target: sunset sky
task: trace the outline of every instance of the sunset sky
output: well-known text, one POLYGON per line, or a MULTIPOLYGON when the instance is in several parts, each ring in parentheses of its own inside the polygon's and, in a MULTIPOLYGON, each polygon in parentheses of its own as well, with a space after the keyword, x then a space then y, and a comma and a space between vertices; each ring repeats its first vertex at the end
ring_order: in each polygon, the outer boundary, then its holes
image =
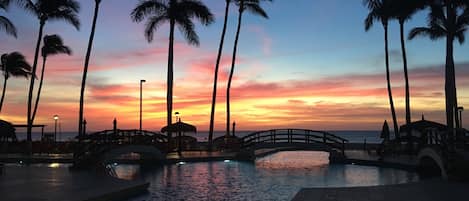
MULTIPOLYGON (((363 22, 368 12, 364 7, 361 0, 278 0, 263 5, 271 19, 267 20, 246 13, 240 38, 238 58, 232 92, 232 120, 236 121, 238 130, 254 130, 289 127, 328 130, 379 130, 384 120, 391 121, 385 79, 383 28, 377 23, 368 33, 364 31, 363 22)), ((166 81, 168 34, 168 25, 164 25, 157 32, 154 42, 149 44, 144 37, 143 31, 144 23, 137 24, 132 22, 129 15, 138 1, 104 0, 101 5, 86 91, 85 114, 89 129, 93 131, 112 128, 112 120, 117 117, 119 128, 138 128, 139 80, 144 78, 144 101, 143 128, 149 130, 159 130, 166 122, 166 81)), ((94 0, 79 0, 82 7, 80 18, 82 25, 80 31, 63 22, 46 23, 45 34, 60 34, 66 43, 74 51, 72 56, 54 56, 49 58, 36 124, 49 124, 48 131, 53 129, 53 115, 59 114, 63 131, 77 131, 78 105, 82 72, 94 7, 94 0)), ((201 47, 188 46, 178 31, 176 35, 174 111, 181 113, 182 120, 196 125, 199 130, 208 130, 214 66, 223 22, 224 0, 203 0, 216 16, 216 22, 206 28, 197 23, 197 31, 200 37, 201 47)), ((445 123, 444 102, 444 80, 445 40, 431 41, 425 37, 407 42, 413 120, 420 120, 422 113, 429 120, 445 123)), ((11 19, 19 30, 18 40, 0 32, 0 53, 21 51, 31 64, 39 25, 37 19, 26 12, 12 6, 8 13, 0 13, 11 19)), ((9 82, 3 110, 0 118, 19 124, 26 124, 27 98, 29 81, 21 78, 11 78, 9 82)), ((397 21, 390 24, 390 49, 393 91, 400 125, 404 122, 404 83, 397 21)), ((233 5, 230 15, 223 58, 221 66, 216 113, 216 130, 223 130, 225 119, 225 89, 230 63, 237 19, 237 12, 233 5)), ((459 103, 469 109, 469 45, 455 44, 455 56, 459 103)), ((415 16, 407 25, 407 32, 412 27, 425 25, 426 10, 415 16)), ((464 126, 469 126, 468 111, 463 114, 464 126)))

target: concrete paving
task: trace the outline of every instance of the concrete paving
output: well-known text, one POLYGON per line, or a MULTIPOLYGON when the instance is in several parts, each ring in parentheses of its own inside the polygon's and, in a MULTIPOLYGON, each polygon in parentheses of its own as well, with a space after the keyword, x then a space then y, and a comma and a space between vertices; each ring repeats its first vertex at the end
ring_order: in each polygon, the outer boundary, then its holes
POLYGON ((469 183, 459 183, 440 180, 431 180, 429 181, 422 181, 414 183, 381 186, 363 187, 337 188, 306 188, 299 191, 295 196, 292 201, 398 201, 465 201, 469 200, 469 196, 468 192, 469 188, 469 183))
POLYGON ((130 196, 140 193, 145 192, 149 184, 142 181, 129 181, 117 179, 103 174, 98 174, 87 172, 81 172, 71 171, 66 167, 55 167, 59 164, 48 164, 53 167, 33 166, 18 166, 6 165, 3 170, 3 174, 0 174, 0 200, 5 201, 74 201, 120 200, 124 200, 130 196))

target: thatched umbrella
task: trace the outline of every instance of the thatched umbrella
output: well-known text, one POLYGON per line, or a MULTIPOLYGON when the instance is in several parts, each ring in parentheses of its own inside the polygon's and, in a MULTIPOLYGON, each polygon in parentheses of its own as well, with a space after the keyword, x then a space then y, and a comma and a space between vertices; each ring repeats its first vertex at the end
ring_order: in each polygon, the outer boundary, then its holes
POLYGON ((196 133, 197 131, 196 127, 190 124, 182 122, 180 117, 179 120, 179 121, 170 125, 163 127, 161 130, 162 133, 177 132, 178 134, 178 152, 181 153, 181 142, 182 138, 181 133, 189 132, 193 132, 196 133))
POLYGON ((385 142, 389 141, 390 135, 389 127, 387 122, 385 119, 380 136, 380 138, 382 138, 384 142, 385 142))
POLYGON ((10 138, 13 140, 16 140, 16 136, 15 131, 16 130, 13 125, 9 122, 8 121, 0 120, 0 139, 5 139, 7 142, 9 137, 10 138))

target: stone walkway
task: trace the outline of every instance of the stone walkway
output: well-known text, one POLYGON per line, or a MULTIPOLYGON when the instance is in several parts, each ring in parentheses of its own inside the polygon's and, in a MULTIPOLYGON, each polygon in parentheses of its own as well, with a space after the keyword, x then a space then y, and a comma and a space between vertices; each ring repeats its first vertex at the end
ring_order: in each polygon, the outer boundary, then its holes
POLYGON ((293 199, 292 201, 465 201, 469 200, 469 183, 460 183, 437 180, 432 180, 430 181, 423 181, 414 183, 382 186, 364 187, 336 188, 308 188, 300 190, 293 199))
POLYGON ((23 166, 12 166, 6 165, 0 177, 0 200, 5 201, 76 201, 111 200, 121 200, 133 195, 146 191, 149 184, 142 181, 129 181, 117 179, 106 175, 101 175, 88 172, 82 172, 70 171, 65 167, 59 167, 23 166))

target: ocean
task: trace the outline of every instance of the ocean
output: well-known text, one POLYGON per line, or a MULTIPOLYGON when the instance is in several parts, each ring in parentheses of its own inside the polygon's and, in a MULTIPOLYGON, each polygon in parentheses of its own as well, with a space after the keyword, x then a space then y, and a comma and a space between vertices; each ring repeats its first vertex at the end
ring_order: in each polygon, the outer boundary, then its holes
MULTIPOLYGON (((351 143, 362 143, 366 140, 367 143, 381 143, 380 135, 380 131, 370 131, 372 130, 364 131, 347 131, 343 130, 341 131, 327 131, 330 133, 341 137, 347 139, 351 143)), ((76 136, 76 132, 58 132, 57 135, 57 141, 67 141, 74 140, 75 136, 76 136)), ((193 133, 187 133, 186 135, 195 137, 199 141, 203 142, 208 140, 208 131, 201 131, 195 134, 193 133)), ((242 137, 250 134, 256 131, 237 131, 235 136, 242 137)), ((32 137, 33 141, 37 141, 41 140, 41 132, 33 132, 32 137)), ((17 132, 17 136, 18 140, 26 140, 26 132, 17 132)), ((225 132, 223 131, 214 131, 214 138, 225 135, 225 132)))

